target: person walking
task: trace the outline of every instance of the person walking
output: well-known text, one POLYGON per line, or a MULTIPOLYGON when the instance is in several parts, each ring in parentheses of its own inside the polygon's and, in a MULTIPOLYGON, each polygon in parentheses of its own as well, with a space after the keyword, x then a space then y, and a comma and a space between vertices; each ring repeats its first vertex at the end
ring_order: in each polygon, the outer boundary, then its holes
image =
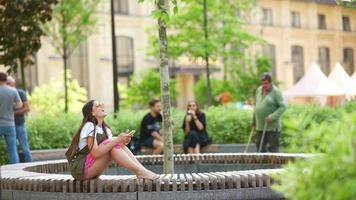
POLYGON ((16 134, 18 140, 22 149, 24 156, 24 161, 27 162, 32 162, 32 156, 30 150, 28 139, 28 135, 26 130, 25 121, 25 114, 27 114, 30 110, 29 104, 27 100, 27 96, 25 91, 21 89, 18 88, 16 89, 16 82, 14 78, 8 75, 7 79, 7 83, 10 87, 15 88, 17 91, 23 104, 23 107, 15 110, 14 114, 16 134))
POLYGON ((14 118, 14 109, 20 109, 23 105, 18 93, 15 89, 8 86, 7 83, 7 74, 0 71, 0 136, 4 136, 6 141, 9 159, 11 164, 19 162, 19 158, 16 145, 16 132, 14 118))
POLYGON ((263 73, 260 79, 261 85, 256 92, 256 103, 254 111, 252 126, 256 130, 257 134, 256 142, 258 151, 259 150, 262 152, 279 152, 279 144, 280 136, 281 124, 280 120, 282 115, 286 108, 286 104, 282 95, 278 88, 272 83, 272 76, 268 73, 263 73), (269 145, 269 148, 266 146, 269 145))

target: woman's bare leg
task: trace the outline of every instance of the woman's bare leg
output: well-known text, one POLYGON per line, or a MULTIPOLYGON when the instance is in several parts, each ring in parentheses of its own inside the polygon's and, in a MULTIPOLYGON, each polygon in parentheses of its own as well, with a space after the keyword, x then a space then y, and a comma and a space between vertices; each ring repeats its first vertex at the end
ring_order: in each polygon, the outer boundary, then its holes
POLYGON ((194 152, 194 148, 190 147, 188 147, 188 154, 193 154, 194 152))
POLYGON ((141 165, 139 165, 134 161, 131 158, 126 151, 122 148, 118 149, 114 148, 111 151, 111 157, 121 166, 128 169, 128 170, 132 172, 139 178, 155 179, 159 176, 158 175, 148 170, 141 165))
POLYGON ((110 154, 108 153, 96 159, 93 165, 88 170, 87 176, 84 178, 89 179, 90 179, 94 177, 98 176, 104 171, 105 171, 110 164, 112 160, 110 154))
POLYGON ((144 167, 136 158, 134 154, 133 156, 133 154, 126 146, 122 146, 123 149, 129 156, 136 164, 141 166, 144 167))
POLYGON ((194 149, 194 153, 196 154, 199 154, 200 152, 200 146, 198 143, 194 149))
POLYGON ((163 142, 156 139, 154 139, 153 143, 154 149, 153 154, 157 155, 162 154, 163 150, 163 142))

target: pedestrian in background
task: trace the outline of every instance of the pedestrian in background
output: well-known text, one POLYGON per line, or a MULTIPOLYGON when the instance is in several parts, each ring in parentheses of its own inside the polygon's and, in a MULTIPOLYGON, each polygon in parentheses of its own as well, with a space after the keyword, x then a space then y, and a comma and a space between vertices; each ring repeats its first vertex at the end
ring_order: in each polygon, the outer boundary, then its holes
POLYGON ((7 146, 8 153, 9 159, 11 164, 19 162, 19 158, 16 145, 16 133, 14 117, 14 109, 19 109, 23 107, 23 105, 18 93, 15 89, 8 86, 7 83, 7 74, 0 71, 0 136, 4 136, 7 146))
POLYGON ((24 154, 24 161, 27 162, 32 162, 32 156, 30 150, 28 139, 28 135, 26 130, 25 121, 25 114, 27 114, 30 110, 29 104, 27 100, 27 96, 25 91, 16 87, 16 83, 14 78, 8 75, 7 79, 7 83, 9 86, 16 89, 21 99, 23 106, 20 108, 15 110, 14 113, 15 125, 16 131, 16 135, 21 147, 24 154))
POLYGON ((268 151, 273 152, 279 152, 279 145, 281 125, 281 117, 286 108, 286 105, 283 97, 280 91, 272 82, 272 76, 268 73, 264 73, 261 77, 261 86, 257 89, 256 94, 256 103, 254 111, 252 127, 256 129, 257 135, 256 143, 257 145, 257 149, 264 153, 268 151), (261 136, 265 133, 264 137, 261 136), (262 141, 262 147, 260 145, 262 141), (266 146, 269 145, 269 148, 266 146))

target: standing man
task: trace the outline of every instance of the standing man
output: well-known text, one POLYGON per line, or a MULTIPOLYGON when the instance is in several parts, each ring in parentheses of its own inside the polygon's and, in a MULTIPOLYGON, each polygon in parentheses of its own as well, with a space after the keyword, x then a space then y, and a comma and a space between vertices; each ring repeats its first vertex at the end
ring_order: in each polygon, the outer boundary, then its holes
POLYGON ((257 138, 256 145, 259 150, 261 142, 262 142, 262 147, 261 152, 268 152, 266 151, 275 152, 279 152, 279 144, 281 125, 280 119, 282 115, 286 108, 284 100, 281 93, 277 87, 273 85, 271 76, 268 72, 261 75, 261 86, 257 89, 256 94, 256 103, 255 107, 253 120, 252 127, 256 129, 257 134, 257 138), (263 141, 261 140, 264 128, 265 130, 265 135, 263 141), (269 144, 269 148, 267 151, 267 144, 269 144))
MULTIPOLYGON (((23 151, 24 155, 24 161, 27 162, 32 162, 32 157, 28 141, 28 137, 25 124, 25 114, 27 114, 30 110, 30 109, 25 91, 21 89, 17 89, 17 91, 20 97, 23 104, 23 107, 14 111, 16 134, 23 151)), ((7 80, 7 84, 11 87, 16 89, 16 83, 14 78, 8 75, 7 80)))
POLYGON ((153 154, 161 154, 163 151, 163 138, 160 132, 161 122, 162 124, 161 108, 161 104, 159 100, 155 99, 154 99, 149 102, 150 112, 145 115, 141 123, 140 134, 140 141, 141 145, 147 147, 154 148, 153 154))
POLYGON ((9 158, 11 164, 19 162, 19 158, 16 145, 16 134, 14 118, 14 109, 22 108, 23 105, 21 100, 17 91, 6 84, 7 80, 7 74, 0 72, 0 136, 4 136, 6 141, 9 158))

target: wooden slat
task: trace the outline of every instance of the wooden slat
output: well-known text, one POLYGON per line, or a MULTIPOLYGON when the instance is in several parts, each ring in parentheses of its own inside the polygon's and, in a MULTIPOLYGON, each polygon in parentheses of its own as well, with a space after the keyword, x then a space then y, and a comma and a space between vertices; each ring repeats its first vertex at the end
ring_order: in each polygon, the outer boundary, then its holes
POLYGON ((164 176, 163 179, 164 184, 163 191, 169 191, 170 187, 169 189, 170 184, 170 180, 172 176, 172 174, 168 174, 164 176))
POLYGON ((196 190, 200 191, 201 189, 202 191, 202 185, 201 187, 202 180, 201 182, 201 177, 195 173, 192 173, 192 176, 195 182, 196 188, 196 190))
POLYGON ((209 178, 211 185, 213 190, 217 190, 218 188, 217 180, 216 176, 210 173, 205 173, 209 178))
POLYGON ((202 184, 203 182, 204 190, 210 190, 210 180, 208 176, 203 173, 198 173, 198 174, 201 178, 202 184))
POLYGON ((173 174, 172 179, 171 177, 172 186, 172 190, 173 192, 177 192, 178 191, 177 188, 178 188, 177 185, 178 175, 177 174, 173 174))
POLYGON ((180 191, 185 191, 185 180, 186 182, 185 175, 183 174, 179 174, 179 179, 180 183, 179 188, 180 191))
POLYGON ((191 175, 192 174, 186 173, 188 174, 185 174, 187 182, 188 182, 188 191, 193 191, 193 179, 191 175))

